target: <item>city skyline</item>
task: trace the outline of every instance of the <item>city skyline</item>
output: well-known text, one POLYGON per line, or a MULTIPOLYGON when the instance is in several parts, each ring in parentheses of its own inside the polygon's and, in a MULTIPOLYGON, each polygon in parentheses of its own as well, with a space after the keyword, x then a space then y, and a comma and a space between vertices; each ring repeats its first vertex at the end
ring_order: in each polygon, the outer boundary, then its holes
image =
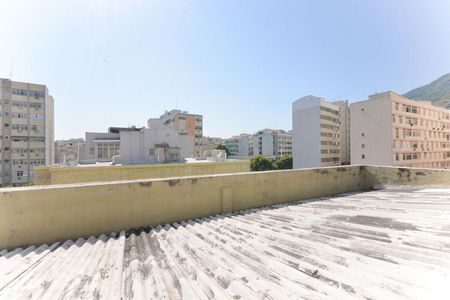
POLYGON ((395 3, 384 1, 360 3, 356 1, 307 3, 285 2, 281 5, 276 3, 232 2, 222 3, 163 1, 142 2, 101 1, 97 0, 65 4, 55 1, 17 1, 0 3, 0 10, 8 12, 0 21, 0 33, 7 42, 0 48, 0 77, 19 81, 45 84, 55 98, 55 139, 83 137, 85 131, 103 131, 110 126, 143 126, 149 118, 175 108, 202 114, 204 118, 204 136, 228 137, 244 132, 253 133, 264 128, 291 129, 291 103, 300 97, 312 94, 332 100, 348 99, 350 103, 363 100, 370 94, 392 90, 401 94, 425 84, 450 71, 450 41, 444 37, 450 36, 450 4, 445 1, 399 1, 395 3))

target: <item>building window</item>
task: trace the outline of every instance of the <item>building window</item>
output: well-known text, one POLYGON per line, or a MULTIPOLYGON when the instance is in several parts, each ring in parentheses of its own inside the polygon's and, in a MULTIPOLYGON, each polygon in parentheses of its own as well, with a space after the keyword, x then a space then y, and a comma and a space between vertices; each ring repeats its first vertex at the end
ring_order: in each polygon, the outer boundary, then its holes
POLYGON ((362 143, 361 148, 365 148, 365 144, 363 144, 362 143))
POLYGON ((365 159, 365 154, 362 154, 361 158, 364 159, 365 159))
POLYGON ((31 102, 30 105, 31 108, 39 109, 42 108, 42 104, 41 103, 37 103, 31 102))
POLYGON ((361 133, 361 136, 364 137, 366 135, 363 133, 361 133))
POLYGON ((399 155, 397 152, 395 155, 396 161, 399 161, 399 155))
POLYGON ((155 156, 155 149, 151 148, 149 150, 149 156, 155 156))
POLYGON ((42 120, 44 119, 44 115, 42 114, 30 114, 30 119, 35 120, 42 120))

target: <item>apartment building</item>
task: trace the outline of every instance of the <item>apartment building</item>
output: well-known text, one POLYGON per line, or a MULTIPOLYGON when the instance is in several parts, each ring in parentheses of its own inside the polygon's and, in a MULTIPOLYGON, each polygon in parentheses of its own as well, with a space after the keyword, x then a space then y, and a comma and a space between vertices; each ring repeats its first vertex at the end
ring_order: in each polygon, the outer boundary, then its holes
POLYGON ((203 143, 203 116, 195 114, 189 114, 188 112, 179 110, 171 110, 160 116, 160 118, 163 122, 165 124, 177 130, 179 134, 186 135, 192 137, 194 141, 193 145, 193 152, 195 157, 202 157, 203 143))
POLYGON ((232 136, 232 137, 225 139, 224 138, 223 144, 227 147, 230 156, 239 156, 239 150, 240 136, 232 136))
POLYGON ((230 138, 226 139, 224 139, 223 143, 228 149, 230 153, 230 156, 249 157, 253 156, 253 135, 244 133, 238 136, 234 136, 230 138))
POLYGON ((339 165, 349 163, 350 161, 349 115, 348 101, 327 102, 325 98, 313 96, 309 95, 301 98, 294 102, 292 107, 293 133, 293 164, 294 168, 304 168, 339 165))
POLYGON ((292 132, 288 131, 272 129, 264 129, 257 132, 253 135, 253 155, 259 154, 263 155, 269 158, 278 158, 287 155, 292 155, 292 132))
POLYGON ((276 130, 274 130, 275 140, 275 149, 276 157, 291 156, 292 156, 292 131, 276 130))
POLYGON ((1 104, 0 117, 1 117, 0 136, 1 148, 0 153, 1 171, 0 182, 1 186, 18 186, 31 182, 32 170, 34 166, 45 165, 52 165, 54 162, 54 102, 53 97, 49 95, 47 87, 45 85, 22 82, 12 81, 8 79, 0 79, 0 99, 1 104))
POLYGON ((339 107, 339 126, 340 148, 340 157, 342 165, 349 165, 351 162, 350 147, 350 141, 351 143, 350 136, 350 108, 348 100, 343 100, 339 101, 332 102, 339 107))
POLYGON ((180 131, 181 126, 177 128, 165 119, 161 118, 152 118, 148 120, 148 127, 137 130, 120 131, 120 156, 117 161, 123 164, 140 164, 169 163, 184 162, 184 158, 191 158, 195 156, 194 138, 180 131))
POLYGON ((410 100, 392 91, 370 95, 368 100, 350 104, 351 118, 351 164, 366 164, 396 166, 434 168, 450 168, 450 110, 432 105, 431 102, 410 100))

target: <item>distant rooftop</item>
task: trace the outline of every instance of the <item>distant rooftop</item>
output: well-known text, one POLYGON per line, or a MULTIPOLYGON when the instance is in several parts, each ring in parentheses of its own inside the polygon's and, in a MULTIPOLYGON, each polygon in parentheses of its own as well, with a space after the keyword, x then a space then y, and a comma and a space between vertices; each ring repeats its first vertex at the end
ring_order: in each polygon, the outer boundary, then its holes
POLYGON ((289 298, 324 299, 428 299, 447 298, 450 291, 450 189, 393 189, 349 194, 328 198, 321 198, 209 217, 157 227, 82 239, 58 242, 51 245, 40 245, 0 252, 0 298, 5 299, 111 298, 158 299, 162 298, 179 299, 285 299, 289 298))
POLYGON ((139 128, 135 126, 130 126, 132 127, 109 127, 108 132, 111 133, 120 133, 120 131, 139 131, 145 128, 146 127, 143 127, 139 128))

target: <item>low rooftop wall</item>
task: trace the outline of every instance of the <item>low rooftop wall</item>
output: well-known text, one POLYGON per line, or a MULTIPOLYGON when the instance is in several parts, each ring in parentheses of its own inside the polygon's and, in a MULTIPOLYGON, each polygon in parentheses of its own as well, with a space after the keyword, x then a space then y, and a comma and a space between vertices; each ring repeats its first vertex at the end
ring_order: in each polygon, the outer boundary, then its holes
POLYGON ((433 185, 450 185, 450 171, 366 166, 341 166, 324 168, 210 175, 88 183, 12 188, 2 188, 0 195, 0 249, 33 244, 50 243, 55 241, 88 236, 135 228, 157 225, 257 207, 367 189, 375 185, 390 184, 433 185))
POLYGON ((380 188, 391 185, 431 186, 436 185, 450 186, 450 170, 438 169, 403 168, 403 167, 373 166, 364 166, 365 172, 364 178, 365 182, 364 185, 369 188, 372 187, 380 187, 380 188))
POLYGON ((209 162, 182 164, 155 164, 137 165, 115 166, 93 166, 65 168, 53 167, 34 167, 33 185, 46 185, 91 182, 101 182, 121 180, 128 180, 171 177, 180 176, 186 176, 248 172, 250 172, 249 161, 234 161, 232 162, 209 162))

